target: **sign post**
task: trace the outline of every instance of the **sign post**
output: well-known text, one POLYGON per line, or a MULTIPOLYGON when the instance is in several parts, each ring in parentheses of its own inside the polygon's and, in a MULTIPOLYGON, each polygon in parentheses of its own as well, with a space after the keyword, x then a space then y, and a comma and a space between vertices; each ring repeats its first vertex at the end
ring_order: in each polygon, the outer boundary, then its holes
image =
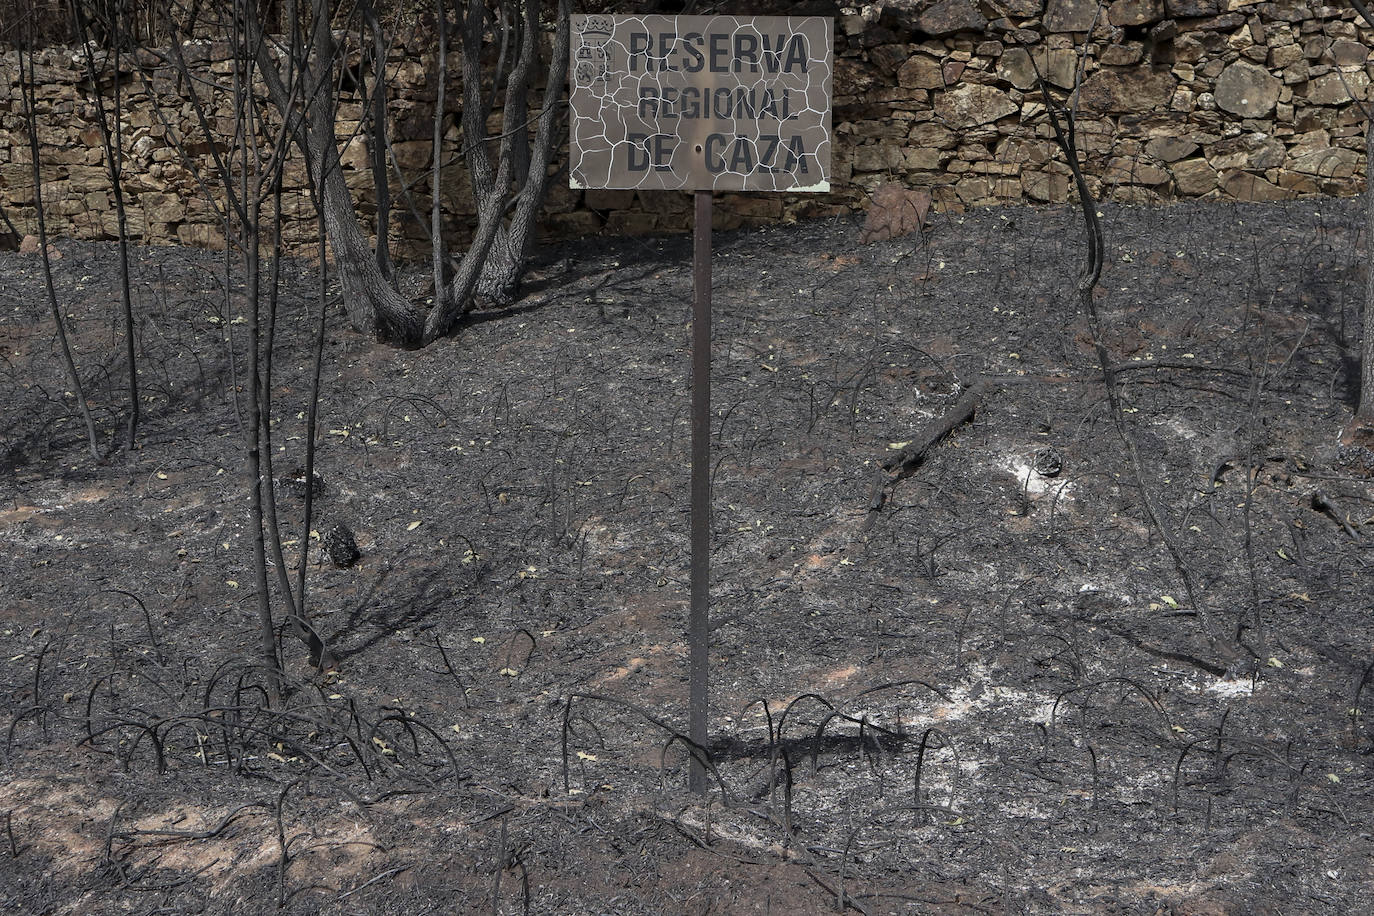
MULTIPOLYGON (((707 747, 709 708, 709 653, 710 463, 709 459, 712 272, 711 267, 712 226, 712 191, 695 190, 691 390, 690 550, 688 643, 689 647, 689 739, 700 748, 707 747)), ((705 768, 694 754, 691 760, 689 777, 691 791, 705 792, 705 768)))
POLYGON ((694 298, 692 311, 689 661, 688 736, 694 745, 690 773, 691 791, 706 790, 706 769, 697 752, 707 746, 709 710, 710 395, 712 191, 824 192, 829 190, 833 67, 833 19, 819 17, 645 16, 575 15, 571 17, 570 74, 570 184, 572 188, 694 191, 694 298))

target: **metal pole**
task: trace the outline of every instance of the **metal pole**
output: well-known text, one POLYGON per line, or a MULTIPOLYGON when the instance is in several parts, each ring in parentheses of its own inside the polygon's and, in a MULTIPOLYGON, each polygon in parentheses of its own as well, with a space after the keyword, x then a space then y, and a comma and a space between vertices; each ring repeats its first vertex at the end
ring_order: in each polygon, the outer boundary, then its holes
MULTIPOLYGON (((698 746, 705 747, 708 739, 709 691, 709 617, 710 513, 709 474, 710 398, 712 195, 711 190, 696 190, 695 196, 694 243, 694 292, 691 353, 692 361, 690 528, 690 603, 688 633, 689 651, 689 737, 698 746)), ((690 789, 695 793, 706 792, 706 767, 693 755, 690 768, 690 789)))

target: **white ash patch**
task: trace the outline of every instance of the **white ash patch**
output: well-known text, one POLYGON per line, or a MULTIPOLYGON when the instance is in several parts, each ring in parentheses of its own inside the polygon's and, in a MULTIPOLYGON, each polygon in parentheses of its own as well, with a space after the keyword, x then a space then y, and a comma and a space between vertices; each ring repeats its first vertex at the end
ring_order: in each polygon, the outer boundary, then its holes
POLYGON ((1253 697, 1256 687, 1255 679, 1247 678, 1230 679, 1224 678, 1216 678, 1211 683, 1206 685, 1205 689, 1209 692, 1225 698, 1253 697))
POLYGON ((1198 432, 1182 419, 1175 416, 1164 421, 1161 425, 1166 429, 1183 439, 1188 440, 1193 440, 1198 438, 1198 432))
POLYGON ((1049 493, 1061 500, 1071 499, 1074 487, 1070 481, 1045 476, 1035 469, 1032 457, 1014 455, 1004 458, 1000 466, 1015 478, 1020 488, 1030 497, 1037 498, 1049 493))

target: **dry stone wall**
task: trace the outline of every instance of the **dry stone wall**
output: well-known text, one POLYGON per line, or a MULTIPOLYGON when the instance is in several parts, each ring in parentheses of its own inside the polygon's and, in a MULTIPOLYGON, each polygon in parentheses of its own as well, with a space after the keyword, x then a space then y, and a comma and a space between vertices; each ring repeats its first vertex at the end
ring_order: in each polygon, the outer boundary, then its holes
MULTIPOLYGON (((886 183, 928 192, 936 210, 1009 203, 1065 201, 1072 192, 1068 171, 1053 143, 1036 80, 1037 69, 1054 88, 1069 89, 1082 69, 1078 116, 1080 155, 1095 196, 1157 203, 1182 198, 1269 200, 1314 194, 1353 195, 1365 184, 1363 103, 1370 95, 1374 35, 1350 9, 1301 0, 930 0, 893 0, 860 8, 791 4, 788 11, 837 16, 833 191, 822 195, 725 195, 716 207, 719 228, 862 211, 886 183)), ((222 246, 210 147, 184 87, 157 55, 143 52, 122 61, 125 188, 133 237, 148 242, 222 246)), ((115 235, 114 207, 85 61, 69 48, 39 52, 37 100, 45 214, 55 234, 97 238, 115 235)), ((571 191, 561 157, 546 209, 545 231, 554 236, 679 231, 690 224, 690 197, 676 192, 571 191)), ((391 129, 403 180, 394 179, 393 196, 407 187, 425 207, 435 87, 431 52, 412 41, 395 46, 388 66, 394 95, 391 129)), ((35 204, 16 53, 0 54, 0 206, 21 235, 34 230, 35 204)), ((369 217, 376 201, 365 139, 357 134, 363 100, 346 94, 338 116, 347 182, 369 217)), ((312 245, 315 231, 303 167, 292 161, 286 169, 283 234, 291 247, 312 245)), ((473 207, 466 176, 456 165, 443 172, 442 192, 453 233, 465 232, 473 207)), ((232 68, 227 46, 205 42, 184 46, 196 73, 225 86, 232 68)), ((221 136, 233 136, 233 111, 226 92, 207 98, 206 118, 221 136)), ((423 232, 398 200, 394 230, 398 243, 418 242, 423 232)), ((451 160, 460 138, 450 125, 445 158, 451 160)), ((108 107, 113 104, 113 77, 98 86, 108 107)))

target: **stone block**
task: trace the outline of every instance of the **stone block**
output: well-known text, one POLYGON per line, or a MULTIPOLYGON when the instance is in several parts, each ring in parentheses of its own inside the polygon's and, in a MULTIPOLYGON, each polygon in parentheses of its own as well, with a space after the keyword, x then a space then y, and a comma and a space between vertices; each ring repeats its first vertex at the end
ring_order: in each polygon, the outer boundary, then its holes
POLYGON ((219 227, 213 224, 195 223, 184 223, 176 227, 176 237, 181 244, 192 247, 221 250, 226 246, 223 234, 219 227))
MULTIPOLYGON (((739 228, 744 224, 743 218, 735 212, 719 207, 713 207, 712 214, 712 230, 717 231, 726 231, 739 228)), ((611 219, 607 221, 606 231, 616 234, 631 234, 618 231, 612 225, 612 219, 620 213, 611 213, 611 219)), ((643 230, 635 234, 644 234, 643 230)))
POLYGON ((996 161, 1038 167, 1053 160, 1057 154, 1057 148, 1050 142, 1022 137, 1011 137, 1001 143, 995 155, 996 161))
POLYGON ((1370 81, 1369 75, 1363 69, 1350 72, 1333 71, 1309 80, 1306 97, 1309 104, 1324 105, 1340 105, 1350 102, 1352 98, 1363 100, 1366 96, 1370 81))
POLYGON ((972 127, 993 122, 1016 112, 1019 108, 1004 92, 994 87, 978 84, 964 84, 934 95, 934 104, 937 115, 949 126, 957 129, 972 127))
POLYGON ((1297 44, 1290 44, 1285 46, 1270 48, 1268 55, 1268 64, 1270 68, 1277 70, 1289 67, 1304 59, 1302 50, 1297 44))
MULTIPOLYGON (((125 228, 130 237, 142 238, 148 235, 148 225, 141 210, 135 206, 126 209, 125 228)), ((99 212, 89 211, 92 217, 99 217, 101 224, 101 233, 108 238, 117 238, 119 234, 118 214, 114 209, 99 212)))
POLYGON ((1369 51, 1361 42, 1348 39, 1339 39, 1331 45, 1330 52, 1336 65, 1340 67, 1363 67, 1366 63, 1369 51))
POLYGON ((1165 170, 1141 160, 1121 157, 1109 160, 1104 177, 1108 180, 1122 183, 1149 186, 1163 185, 1169 183, 1170 175, 1165 170))
POLYGON ((1037 88, 1036 67, 1049 84, 1062 88, 1071 88, 1074 82, 1078 60, 1076 52, 1068 49, 1038 49, 1032 62, 1029 50, 1021 48, 1014 48, 1005 52, 998 62, 997 75, 1025 92, 1037 88))
POLYGON ((922 53, 911 55, 899 69, 897 73, 898 84, 904 88, 929 89, 943 89, 944 83, 941 64, 938 60, 922 53))
POLYGON ((1110 45, 1103 49, 1100 56, 1100 63, 1109 66, 1129 66, 1137 63, 1143 58, 1144 48, 1142 42, 1132 41, 1127 41, 1122 43, 1110 45))
POLYGON ((782 196, 775 194, 763 194, 761 195, 732 195, 723 199, 719 204, 746 219, 757 221, 772 221, 781 217, 783 210, 782 196))
POLYGON ((1175 162, 1170 169, 1180 194, 1191 197, 1202 196, 1217 187, 1218 174, 1204 159, 1196 158, 1175 162))
POLYGON ((1259 176, 1243 171, 1235 171, 1223 176, 1220 181, 1221 188, 1228 196, 1237 200, 1248 201, 1267 202, 1289 200, 1296 196, 1292 190, 1280 187, 1259 176))
POLYGON ((585 193, 585 200, 586 206, 594 210, 625 210, 633 205, 635 191, 629 190, 588 189, 585 193))
POLYGON ((185 209, 179 196, 175 194, 159 192, 144 192, 139 196, 137 205, 142 211, 148 221, 169 223, 177 221, 183 218, 185 209))
POLYGON ((1283 69, 1283 82, 1287 85, 1294 85, 1307 82, 1310 76, 1309 67, 1309 62, 1305 59, 1299 59, 1283 69))
POLYGON ((1208 163, 1217 171, 1236 170, 1244 169, 1250 165, 1250 158, 1248 152, 1235 145, 1226 145, 1220 149, 1209 152, 1207 156, 1208 163))
MULTIPOLYGON (((639 211, 620 210, 612 212, 608 217, 605 228, 608 233, 616 235, 643 235, 652 233, 658 229, 657 215, 639 211)), ((723 222, 733 223, 733 227, 741 224, 740 216, 717 206, 713 211, 713 226, 718 214, 723 222)))
POLYGON ((1097 0, 1048 0, 1044 18, 1044 27, 1051 32, 1087 32, 1097 14, 1097 0))
POLYGON ((909 57, 909 50, 907 46, 899 44, 878 45, 868 51, 869 60, 880 72, 889 77, 896 73, 909 57))
POLYGON ((1194 154, 1199 148, 1198 143, 1183 137, 1169 136, 1155 138, 1147 142, 1145 148, 1148 154, 1161 162, 1170 163, 1184 159, 1194 154))
POLYGON ((1022 185, 1019 179, 1007 178, 990 179, 985 177, 967 177, 959 181, 954 188, 959 199, 969 206, 987 206, 1020 199, 1022 195, 1022 185))
MULTIPOLYGON (((1198 64, 1208 53, 1206 46, 1191 34, 1182 34, 1171 43, 1174 62, 1198 64)), ((1219 73, 1222 62, 1219 59, 1217 73, 1219 73)))
POLYGON ((1360 155, 1353 150, 1341 148, 1315 149, 1290 159, 1286 164, 1286 168, 1295 172, 1312 175, 1327 179, 1340 179, 1354 177, 1361 160, 1360 155))
POLYGON ((1032 200, 1040 202, 1062 202, 1067 200, 1070 183, 1070 177, 1062 174, 1042 172, 1028 172, 1022 174, 1021 181, 1026 196, 1032 200))
POLYGON ((432 148, 432 142, 427 140, 411 140, 392 143, 392 148, 396 160, 402 171, 408 174, 414 174, 429 165, 432 148))
POLYGON ((926 148, 943 149, 952 149, 956 142, 956 134, 946 126, 934 121, 920 122, 913 126, 908 136, 909 144, 926 148))
POLYGON ((902 167, 908 170, 933 171, 940 169, 950 157, 949 152, 936 149, 924 148, 908 148, 902 151, 903 159, 902 167))
POLYGON ((870 172, 890 170, 897 168, 902 164, 903 158, 902 150, 898 146, 890 144, 871 144, 855 148, 852 152, 850 161, 855 172, 870 172))
POLYGON ((364 170, 370 169, 370 155, 365 137, 359 135, 351 138, 346 144, 340 154, 340 161, 343 169, 364 170))
POLYGON ((546 224, 549 233, 557 237, 583 237, 597 234, 602 228, 602 219, 594 213, 586 210, 554 214, 547 219, 546 224))
POLYGON ((1161 196, 1153 190, 1144 186, 1128 184, 1119 184, 1112 187, 1110 193, 1111 200, 1132 205, 1153 205, 1159 202, 1161 196))
POLYGON ((907 188, 899 183, 893 182, 880 186, 873 196, 860 239, 861 245, 909 234, 923 230, 932 201, 931 192, 922 188, 907 188))
POLYGON ((1316 179, 1312 176, 1294 172, 1280 171, 1276 177, 1277 183, 1280 187, 1298 194, 1315 194, 1320 192, 1320 187, 1316 179))
POLYGON ((916 17, 916 26, 918 30, 932 36, 941 36, 950 35, 963 31, 980 32, 986 28, 988 21, 973 0, 938 0, 916 17))
POLYGON ((1221 12, 1223 0, 1165 0, 1166 10, 1169 16, 1181 18, 1196 18, 1213 16, 1221 12))
POLYGON ((1268 115, 1273 109, 1278 99, 1281 82, 1266 69, 1255 64, 1244 61, 1237 61, 1229 66, 1222 72, 1215 85, 1214 96, 1219 107, 1233 114, 1248 118, 1259 118, 1268 115))
POLYGON ((1079 93, 1084 110, 1106 113, 1142 113, 1166 109, 1170 104, 1176 84, 1175 78, 1166 72, 1112 69, 1099 71, 1089 76, 1082 85, 1079 93))
POLYGON ((1166 15, 1164 0, 1113 0, 1107 11, 1107 21, 1113 26, 1139 26, 1157 22, 1164 19, 1166 15))
POLYGON ((1312 151, 1328 149, 1331 145, 1331 135, 1327 130, 1319 128, 1318 129, 1295 135, 1289 139, 1289 155, 1296 157, 1312 151))

